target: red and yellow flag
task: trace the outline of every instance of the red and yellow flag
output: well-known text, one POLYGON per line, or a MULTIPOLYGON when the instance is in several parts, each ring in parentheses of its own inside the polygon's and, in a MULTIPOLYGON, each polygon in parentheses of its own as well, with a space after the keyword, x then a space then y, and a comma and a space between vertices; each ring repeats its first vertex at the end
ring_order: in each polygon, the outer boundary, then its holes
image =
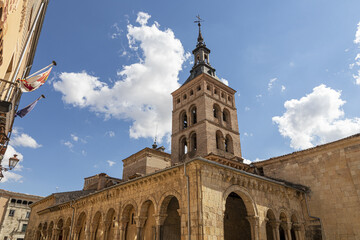
POLYGON ((35 90, 42 86, 48 78, 52 69, 52 67, 46 71, 42 73, 27 79, 24 79, 20 80, 20 87, 23 93, 24 92, 30 92, 35 90))

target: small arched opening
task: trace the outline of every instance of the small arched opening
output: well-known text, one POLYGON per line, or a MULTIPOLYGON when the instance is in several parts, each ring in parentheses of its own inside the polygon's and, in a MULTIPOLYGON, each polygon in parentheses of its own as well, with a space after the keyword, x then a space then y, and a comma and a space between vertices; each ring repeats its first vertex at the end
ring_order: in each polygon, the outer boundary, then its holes
POLYGON ((248 213, 245 204, 243 200, 239 195, 234 192, 231 192, 226 199, 225 211, 224 216, 224 240, 251 240, 251 227, 249 222, 247 219, 248 213))
POLYGON ((91 231, 91 239, 95 240, 99 240, 102 239, 103 235, 102 224, 103 222, 102 217, 100 212, 98 210, 95 215, 92 222, 91 231))
POLYGON ((115 210, 112 208, 110 208, 107 212, 105 219, 105 226, 104 239, 109 240, 111 240, 115 238, 115 234, 114 233, 117 226, 115 224, 115 218, 116 220, 115 214, 115 210))
POLYGON ((197 123, 197 110, 196 106, 192 106, 190 109, 191 117, 191 123, 192 125, 197 123))
POLYGON ((220 150, 224 150, 224 138, 222 133, 219 129, 217 132, 216 130, 216 148, 220 150))
POLYGON ((85 231, 86 219, 86 215, 83 211, 79 216, 76 223, 75 235, 77 235, 77 239, 80 240, 85 240, 85 231))
POLYGON ((186 129, 188 126, 188 120, 187 116, 186 111, 182 111, 180 114, 180 129, 183 130, 181 129, 186 129))
POLYGON ((192 132, 190 135, 190 150, 191 152, 195 152, 197 149, 197 136, 195 132, 192 132))
POLYGON ((129 240, 133 240, 137 239, 137 235, 136 218, 136 213, 135 208, 132 204, 128 204, 124 209, 122 218, 124 222, 126 222, 125 234, 126 238, 124 239, 129 240))
POLYGON ((62 218, 60 218, 57 223, 56 226, 58 230, 58 238, 56 239, 61 240, 65 239, 63 237, 64 221, 62 218))
POLYGON ((228 133, 225 138, 224 147, 226 152, 232 153, 234 152, 233 149, 233 141, 230 135, 228 133))
POLYGON ((180 149, 179 155, 180 153, 180 158, 184 157, 187 154, 188 150, 187 140, 185 136, 182 136, 180 139, 179 145, 180 145, 179 151, 180 149))
POLYGON ((279 228, 279 232, 280 240, 287 240, 286 234, 287 224, 287 218, 284 212, 283 211, 280 215, 280 220, 281 222, 279 228))
POLYGON ((299 235, 300 235, 301 228, 299 223, 298 220, 298 219, 294 213, 291 218, 291 229, 290 234, 291 232, 291 238, 292 240, 296 240, 301 239, 299 235))
POLYGON ((216 123, 219 123, 220 122, 220 118, 221 110, 218 104, 214 104, 213 107, 213 116, 216 123))
POLYGON ((231 127, 231 122, 230 113, 228 109, 224 108, 223 113, 223 122, 226 127, 231 127))

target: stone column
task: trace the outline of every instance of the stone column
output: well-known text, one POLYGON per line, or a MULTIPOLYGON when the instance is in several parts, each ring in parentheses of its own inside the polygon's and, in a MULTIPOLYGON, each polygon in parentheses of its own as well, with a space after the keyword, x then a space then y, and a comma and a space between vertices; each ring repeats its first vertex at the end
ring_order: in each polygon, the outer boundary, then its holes
POLYGON ((143 217, 137 216, 139 217, 135 217, 136 224, 137 230, 137 238, 138 240, 142 239, 142 234, 145 222, 146 222, 147 217, 143 217))
POLYGON ((69 227, 67 227, 63 229, 63 240, 70 240, 69 237, 71 237, 67 235, 69 235, 69 231, 70 231, 69 227))
POLYGON ((161 240, 162 238, 161 234, 162 229, 162 225, 163 225, 165 220, 167 216, 167 214, 156 214, 152 215, 154 216, 156 223, 156 233, 155 231, 156 236, 155 240, 161 240))
POLYGON ((105 221, 104 223, 104 227, 103 240, 106 240, 108 237, 109 232, 112 222, 113 221, 105 221))
POLYGON ((285 240, 292 240, 291 235, 291 227, 292 223, 290 222, 281 222, 281 227, 284 229, 285 233, 285 240))
POLYGON ((270 223, 272 227, 273 233, 273 239, 276 240, 280 240, 280 235, 279 230, 280 222, 276 221, 271 221, 270 223))
POLYGON ((126 227, 129 221, 128 217, 120 220, 120 225, 119 232, 120 240, 125 240, 126 227))
POLYGON ((259 240, 259 217, 255 216, 248 216, 245 218, 249 221, 251 228, 251 239, 254 240, 259 240))

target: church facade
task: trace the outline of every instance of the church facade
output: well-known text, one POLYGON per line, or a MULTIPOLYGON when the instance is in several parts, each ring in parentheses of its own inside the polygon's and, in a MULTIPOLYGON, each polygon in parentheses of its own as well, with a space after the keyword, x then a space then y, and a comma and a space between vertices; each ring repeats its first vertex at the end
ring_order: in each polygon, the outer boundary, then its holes
POLYGON ((164 152, 164 148, 154 144, 152 148, 146 148, 123 160, 123 179, 113 178, 103 173, 86 178, 82 190, 71 192, 55 193, 33 204, 29 223, 26 234, 26 240, 65 240, 115 239, 124 240, 183 240, 188 239, 221 240, 235 240, 239 239, 258 240, 360 239, 360 134, 354 136, 310 149, 248 165, 244 163, 241 153, 240 138, 235 101, 235 91, 221 82, 217 77, 209 59, 210 51, 205 44, 199 27, 199 33, 197 45, 193 52, 194 56, 194 64, 189 77, 181 87, 172 93, 173 99, 171 154, 164 152))

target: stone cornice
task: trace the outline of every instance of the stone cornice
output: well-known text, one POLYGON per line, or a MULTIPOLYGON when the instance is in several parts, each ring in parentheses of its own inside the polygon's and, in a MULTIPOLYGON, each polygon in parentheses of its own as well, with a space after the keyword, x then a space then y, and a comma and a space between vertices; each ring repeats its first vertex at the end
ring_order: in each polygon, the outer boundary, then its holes
POLYGON ((315 155, 322 151, 326 151, 329 150, 334 151, 335 149, 339 149, 344 148, 355 143, 360 144, 360 133, 339 140, 321 145, 311 148, 295 152, 277 157, 275 157, 262 161, 253 163, 254 166, 259 167, 265 166, 267 165, 290 160, 293 160, 294 158, 307 156, 311 155, 315 155))
POLYGON ((152 149, 147 147, 137 152, 122 160, 124 162, 133 158, 139 158, 143 156, 146 156, 146 154, 151 153, 155 155, 158 155, 167 158, 171 159, 171 154, 154 149, 152 149))

